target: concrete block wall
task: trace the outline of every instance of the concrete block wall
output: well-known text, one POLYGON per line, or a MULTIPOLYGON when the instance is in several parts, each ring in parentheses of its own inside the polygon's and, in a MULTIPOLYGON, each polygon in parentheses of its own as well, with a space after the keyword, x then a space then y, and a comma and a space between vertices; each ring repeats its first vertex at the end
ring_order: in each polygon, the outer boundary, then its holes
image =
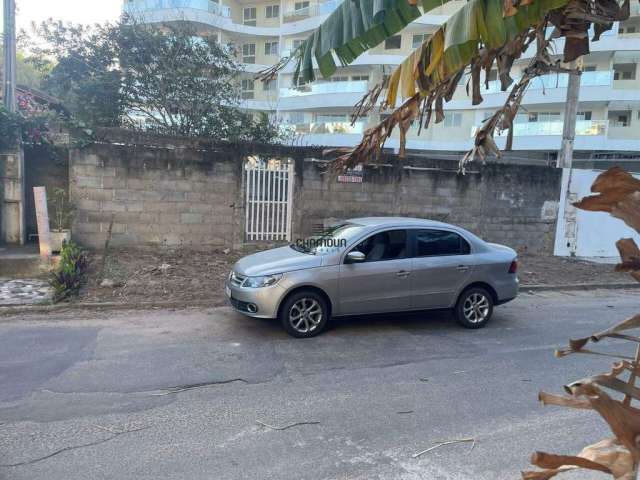
POLYGON ((69 159, 70 194, 77 207, 73 236, 85 246, 99 249, 104 246, 110 221, 113 217, 112 246, 176 246, 180 245, 237 247, 244 243, 244 211, 243 161, 251 154, 294 158, 296 170, 293 206, 293 239, 309 236, 317 226, 352 217, 397 215, 436 219, 463 226, 487 240, 506 244, 518 250, 536 253, 552 253, 560 192, 561 172, 553 167, 494 163, 472 165, 465 176, 457 174, 457 162, 408 157, 400 167, 386 164, 365 167, 363 183, 338 183, 336 178, 325 175, 323 163, 312 159, 320 152, 288 147, 252 146, 249 152, 246 147, 219 148, 215 145, 175 139, 173 146, 157 142, 104 142, 71 151, 69 159))
POLYGON ((560 191, 561 171, 552 167, 503 164, 472 165, 465 176, 457 174, 455 162, 408 159, 404 163, 409 169, 387 167, 365 167, 363 183, 338 183, 336 179, 324 174, 320 163, 307 161, 297 167, 298 176, 294 204, 294 231, 297 236, 308 236, 316 226, 340 219, 364 216, 394 215, 427 218, 453 223, 468 229, 488 241, 506 244, 520 251, 535 253, 552 253, 560 191))
POLYGON ((111 246, 229 246, 238 242, 235 210, 241 186, 240 161, 214 155, 198 149, 108 144, 95 144, 87 148, 71 150, 69 160, 70 194, 77 207, 73 228, 73 237, 88 248, 103 249, 112 217, 113 221, 111 246))

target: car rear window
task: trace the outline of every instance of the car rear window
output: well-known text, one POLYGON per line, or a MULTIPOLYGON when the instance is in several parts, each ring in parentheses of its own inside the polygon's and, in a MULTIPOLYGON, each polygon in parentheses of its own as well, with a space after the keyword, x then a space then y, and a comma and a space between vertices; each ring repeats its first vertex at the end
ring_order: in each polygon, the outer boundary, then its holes
POLYGON ((420 230, 415 234, 416 242, 416 249, 415 256, 419 257, 432 256, 457 255, 466 255, 470 253, 470 246, 467 241, 455 232, 440 230, 420 230))

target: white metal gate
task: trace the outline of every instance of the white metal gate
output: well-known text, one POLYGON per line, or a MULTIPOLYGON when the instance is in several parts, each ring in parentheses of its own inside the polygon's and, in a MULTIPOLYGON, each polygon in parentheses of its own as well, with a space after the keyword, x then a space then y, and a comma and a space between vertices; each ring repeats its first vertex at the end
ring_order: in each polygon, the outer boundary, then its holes
POLYGON ((292 162, 273 159, 266 161, 252 157, 245 163, 245 186, 246 198, 245 209, 246 213, 245 228, 246 241, 268 240, 266 241, 291 240, 292 204, 294 176, 294 166, 292 162))

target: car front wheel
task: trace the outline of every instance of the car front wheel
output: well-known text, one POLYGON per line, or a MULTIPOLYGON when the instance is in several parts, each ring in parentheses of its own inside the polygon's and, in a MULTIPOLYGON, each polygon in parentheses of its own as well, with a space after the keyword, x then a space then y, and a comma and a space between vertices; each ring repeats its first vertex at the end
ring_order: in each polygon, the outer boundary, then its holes
POLYGON ((297 338, 308 338, 320 334, 326 327, 328 322, 329 310, 326 300, 319 294, 311 290, 304 290, 295 293, 286 299, 280 311, 279 319, 283 327, 288 334, 297 338))
POLYGON ((493 312, 493 298, 487 290, 481 287, 473 287, 464 291, 457 302, 455 309, 455 317, 459 324, 466 328, 473 329, 483 328, 489 321, 493 312))

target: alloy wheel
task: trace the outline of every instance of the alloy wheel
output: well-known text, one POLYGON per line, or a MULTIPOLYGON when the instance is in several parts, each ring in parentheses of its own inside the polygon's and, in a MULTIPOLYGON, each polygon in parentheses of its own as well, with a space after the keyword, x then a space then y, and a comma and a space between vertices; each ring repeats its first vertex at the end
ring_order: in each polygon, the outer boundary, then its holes
POLYGON ((474 292, 465 299, 463 306, 463 313, 467 321, 473 324, 481 323, 486 320, 490 310, 490 306, 489 299, 484 295, 480 293, 474 292))
POLYGON ((318 301, 312 298, 301 298, 293 304, 289 311, 289 323, 294 330, 300 333, 306 334, 312 332, 317 329, 321 322, 323 317, 322 307, 318 301))

